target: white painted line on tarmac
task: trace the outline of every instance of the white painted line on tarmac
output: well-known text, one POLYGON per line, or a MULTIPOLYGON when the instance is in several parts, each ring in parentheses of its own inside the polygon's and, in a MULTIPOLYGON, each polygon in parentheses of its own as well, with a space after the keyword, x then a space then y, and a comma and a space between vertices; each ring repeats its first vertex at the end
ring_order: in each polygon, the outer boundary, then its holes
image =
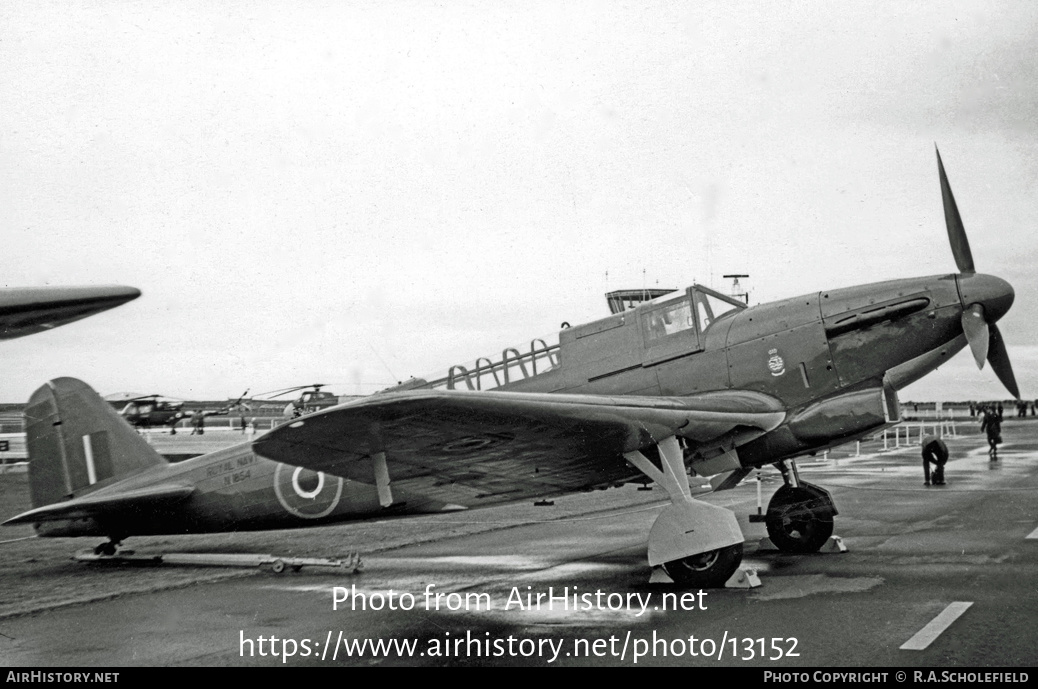
POLYGON ((1028 536, 1025 537, 1025 539, 1038 539, 1038 528, 1035 529, 1035 530, 1031 532, 1028 536))
POLYGON ((901 650, 922 650, 926 648, 973 604, 972 602, 954 602, 949 605, 935 618, 900 647, 901 650))

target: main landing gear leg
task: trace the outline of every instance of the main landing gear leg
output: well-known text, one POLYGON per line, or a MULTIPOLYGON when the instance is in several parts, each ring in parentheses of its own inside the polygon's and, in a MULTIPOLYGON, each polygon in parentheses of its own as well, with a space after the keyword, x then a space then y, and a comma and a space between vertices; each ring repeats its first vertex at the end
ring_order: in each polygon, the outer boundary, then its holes
POLYGON ((794 460, 786 460, 775 464, 783 476, 784 484, 771 498, 765 518, 765 522, 770 539, 781 552, 806 553, 818 551, 832 536, 834 525, 833 517, 838 513, 829 492, 823 488, 800 480, 794 460))
POLYGON ((671 503, 659 516, 650 531, 648 547, 648 559, 651 566, 662 565, 663 569, 677 584, 690 587, 723 587, 741 563, 744 538, 732 511, 692 499, 684 463, 682 450, 676 437, 672 436, 656 444, 660 458, 659 467, 639 451, 625 453, 625 459, 666 490, 671 503))

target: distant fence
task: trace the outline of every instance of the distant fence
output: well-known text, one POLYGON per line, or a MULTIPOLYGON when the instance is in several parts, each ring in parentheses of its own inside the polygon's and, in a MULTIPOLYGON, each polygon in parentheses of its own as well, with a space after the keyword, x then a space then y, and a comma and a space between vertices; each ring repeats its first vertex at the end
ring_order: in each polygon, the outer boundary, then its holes
POLYGON ((883 439, 883 450, 888 450, 915 445, 921 445, 923 437, 930 434, 940 437, 958 437, 958 429, 954 418, 945 418, 926 421, 912 421, 904 422, 892 428, 883 430, 881 434, 872 437, 877 440, 883 439))

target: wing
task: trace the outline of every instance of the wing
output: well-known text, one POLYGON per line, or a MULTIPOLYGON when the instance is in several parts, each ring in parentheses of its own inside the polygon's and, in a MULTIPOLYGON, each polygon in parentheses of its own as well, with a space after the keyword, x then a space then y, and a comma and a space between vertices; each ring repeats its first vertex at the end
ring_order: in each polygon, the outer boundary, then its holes
POLYGON ((194 492, 194 487, 176 484, 169 484, 128 491, 100 490, 82 497, 48 505, 25 512, 6 521, 2 525, 10 525, 60 520, 103 517, 141 509, 153 509, 182 501, 194 492))
POLYGON ((667 437, 676 435, 684 440, 687 455, 705 457, 733 448, 776 427, 785 419, 785 410, 775 398, 749 391, 724 391, 683 398, 430 390, 420 390, 376 395, 316 413, 267 433, 252 445, 256 453, 273 460, 371 483, 375 474, 373 455, 384 451, 391 485, 448 502, 471 505, 599 487, 640 475, 623 457, 624 452, 646 448, 667 437))
POLYGON ((140 291, 132 287, 112 286, 94 287, 53 287, 0 289, 0 340, 16 338, 54 328, 120 305, 140 296, 140 291))

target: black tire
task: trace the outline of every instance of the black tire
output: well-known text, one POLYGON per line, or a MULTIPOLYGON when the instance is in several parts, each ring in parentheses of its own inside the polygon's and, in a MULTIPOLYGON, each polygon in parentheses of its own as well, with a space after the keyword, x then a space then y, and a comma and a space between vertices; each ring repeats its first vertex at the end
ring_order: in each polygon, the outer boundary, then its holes
POLYGON ((108 542, 99 545, 95 547, 94 552, 96 555, 109 556, 114 556, 117 551, 117 546, 113 543, 108 542))
POLYGON ((741 563, 743 552, 743 544, 739 544, 668 562, 662 565, 665 572, 680 586, 700 588, 722 588, 741 563))
POLYGON ((780 551, 794 553, 808 553, 818 551, 829 539, 833 533, 834 523, 832 519, 828 520, 808 517, 798 518, 788 518, 772 517, 766 519, 766 527, 771 540, 780 551))
POLYGON ((274 573, 279 574, 283 572, 286 566, 284 562, 280 559, 276 559, 272 564, 271 568, 274 573))

